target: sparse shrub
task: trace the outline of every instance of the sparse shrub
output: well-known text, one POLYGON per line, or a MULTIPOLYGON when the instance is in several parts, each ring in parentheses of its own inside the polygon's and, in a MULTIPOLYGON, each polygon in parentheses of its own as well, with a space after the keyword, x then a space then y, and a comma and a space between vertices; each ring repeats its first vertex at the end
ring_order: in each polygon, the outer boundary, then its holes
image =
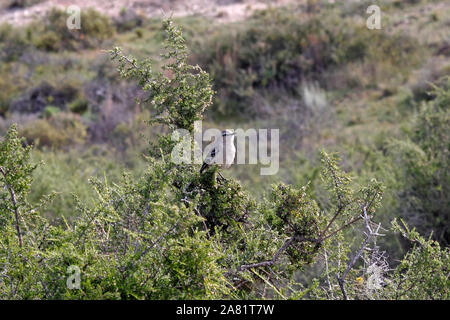
POLYGON ((22 129, 22 133, 29 144, 34 144, 41 147, 66 148, 78 144, 83 144, 87 136, 86 126, 81 122, 79 117, 76 115, 60 112, 55 112, 47 119, 38 119, 29 123, 22 129))
POLYGON ((43 2, 45 0, 6 0, 6 7, 7 9, 24 8, 32 6, 39 3, 43 2))
MULTIPOLYGON (((381 77, 401 72, 409 71, 409 67, 416 65, 419 61, 419 43, 412 38, 398 34, 389 34, 383 31, 374 32, 358 24, 350 18, 340 18, 324 13, 316 15, 305 21, 299 19, 295 10, 268 10, 258 12, 243 26, 236 27, 231 33, 228 27, 213 34, 195 48, 193 60, 205 67, 212 75, 218 95, 215 103, 219 114, 236 115, 252 118, 256 115, 250 107, 255 98, 267 91, 281 97, 288 95, 297 96, 299 86, 305 81, 318 80, 321 86, 329 88, 342 84, 346 79, 330 80, 329 73, 336 72, 336 68, 343 68, 352 63, 367 64, 368 68, 363 76, 372 79, 371 84, 381 77), (373 70, 375 64, 384 74, 372 74, 367 70, 373 70)), ((357 78, 352 80, 355 86, 361 85, 362 80, 357 78)), ((341 76, 349 72, 344 71, 341 76)))
POLYGON ((433 99, 433 95, 430 94, 433 88, 433 84, 437 85, 441 84, 438 82, 443 79, 443 77, 450 74, 450 65, 446 64, 448 62, 444 59, 441 59, 437 57, 434 57, 427 62, 423 67, 416 71, 416 77, 411 81, 410 87, 412 91, 416 102, 420 102, 423 100, 428 101, 433 99))
POLYGON ((51 30, 47 30, 49 31, 46 31, 36 39, 35 38, 34 44, 37 48, 42 50, 49 51, 57 51, 60 47, 61 46, 60 42, 60 38, 57 33, 57 32, 51 30))
MULTIPOLYGON (((135 98, 141 94, 137 92, 135 85, 112 85, 102 82, 94 82, 92 87, 87 88, 86 93, 90 106, 89 110, 91 118, 89 125, 89 132, 91 141, 99 142, 103 143, 109 141, 115 141, 115 137, 114 133, 116 126, 122 123, 128 123, 133 119, 133 115, 136 110, 135 98)), ((124 141, 117 142, 118 146, 124 141)))
POLYGON ((61 110, 57 107, 49 105, 44 108, 43 113, 44 118, 50 118, 60 112, 61 110))
POLYGON ((88 101, 82 98, 79 98, 75 100, 70 104, 69 103, 68 109, 72 112, 79 114, 82 114, 88 111, 89 104, 88 101))
POLYGON ((120 12, 118 17, 117 17, 113 19, 113 23, 115 26, 118 32, 124 32, 129 31, 142 26, 145 18, 140 15, 134 10, 130 8, 123 8, 120 12))
POLYGON ((11 100, 23 90, 25 85, 24 81, 21 77, 17 77, 17 81, 14 82, 10 80, 10 77, 5 75, 9 75, 14 72, 12 66, 8 64, 0 64, 0 115, 3 116, 9 111, 10 107, 11 100))
POLYGON ((63 83, 56 87, 47 82, 42 82, 42 83, 26 92, 21 96, 10 102, 10 112, 33 113, 39 113, 43 111, 47 105, 52 105, 63 110, 67 109, 67 104, 75 99, 79 94, 79 88, 70 83, 63 83))
MULTIPOLYGON (((95 191, 90 187, 89 178, 95 176, 102 180, 106 174, 110 183, 118 183, 122 178, 123 171, 125 166, 118 161, 117 155, 105 146, 97 145, 86 148, 72 148, 69 150, 56 150, 52 151, 47 149, 42 150, 38 149, 33 149, 32 160, 38 162, 42 162, 45 164, 38 167, 33 173, 34 179, 29 197, 31 202, 38 202, 41 198, 55 190, 56 192, 54 200, 43 210, 42 215, 51 220, 61 221, 63 217, 71 221, 78 219, 76 208, 77 202, 73 195, 76 194, 79 201, 86 203, 91 202, 95 197, 95 191)), ((137 167, 141 165, 140 159, 135 159, 137 167)), ((133 162, 129 161, 127 167, 129 170, 133 162)), ((139 170, 133 170, 137 176, 139 174, 139 170)))
POLYGON ((139 28, 135 29, 135 34, 137 38, 141 38, 143 37, 143 33, 144 33, 143 29, 139 28))
POLYGON ((385 296, 382 298, 401 300, 448 300, 450 297, 450 293, 448 269, 450 265, 450 251, 448 247, 441 247, 438 242, 431 239, 426 239, 419 234, 415 228, 410 229, 406 223, 395 220, 392 223, 392 230, 400 234, 409 242, 412 247, 403 258, 395 270, 391 278, 386 281, 385 296))
POLYGON ((26 36, 26 32, 24 30, 16 28, 11 25, 7 23, 0 24, 0 62, 8 62, 17 61, 30 47, 29 41, 26 36))
POLYGON ((280 87, 292 92, 296 90, 301 81, 314 73, 319 73, 334 63, 332 55, 333 50, 331 36, 322 30, 326 27, 318 20, 303 22, 298 19, 295 14, 282 11, 264 11, 253 18, 243 30, 238 29, 236 33, 221 33, 207 42, 204 47, 199 47, 195 59, 205 66, 214 78, 220 100, 215 101, 218 103, 222 112, 244 114, 256 91, 269 88, 280 87), (223 102, 227 103, 227 109, 224 105, 219 105, 223 102))

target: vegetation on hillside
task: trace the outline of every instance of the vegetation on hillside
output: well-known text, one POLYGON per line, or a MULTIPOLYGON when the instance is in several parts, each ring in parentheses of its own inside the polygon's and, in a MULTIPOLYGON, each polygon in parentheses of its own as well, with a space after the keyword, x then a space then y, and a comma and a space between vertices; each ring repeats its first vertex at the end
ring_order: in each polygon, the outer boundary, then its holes
POLYGON ((0 25, 0 131, 3 137, 0 141, 0 297, 4 299, 226 299, 234 298, 323 299, 449 299, 449 137, 450 67, 447 38, 439 33, 448 23, 450 10, 429 11, 425 8, 440 8, 442 1, 383 2, 383 30, 369 30, 364 27, 364 3, 317 5, 305 14, 302 6, 259 11, 246 22, 221 25, 197 16, 163 21, 148 19, 126 10, 114 21, 90 9, 82 14, 90 22, 80 31, 69 32, 64 26, 66 13, 53 9, 42 22, 21 28, 0 25), (237 165, 229 172, 223 172, 227 179, 216 179, 217 167, 199 176, 198 165, 178 165, 170 161, 172 129, 192 129, 195 120, 203 120, 204 127, 280 128, 280 173, 275 176, 260 177, 258 166, 237 165), (400 32, 396 17, 402 12, 425 12, 400 32), (80 289, 71 289, 72 271, 80 274, 80 289), (105 51, 117 45, 110 53, 120 71, 117 73, 105 51), (418 33, 414 28, 416 23, 424 26, 418 33))

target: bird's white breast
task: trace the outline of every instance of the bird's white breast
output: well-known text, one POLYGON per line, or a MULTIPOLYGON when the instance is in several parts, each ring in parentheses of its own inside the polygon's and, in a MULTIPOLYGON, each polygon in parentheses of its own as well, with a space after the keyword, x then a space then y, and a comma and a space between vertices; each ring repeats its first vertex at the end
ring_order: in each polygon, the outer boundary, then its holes
POLYGON ((225 167, 227 168, 231 166, 231 165, 234 161, 236 153, 236 149, 234 143, 234 137, 235 136, 231 137, 230 141, 227 141, 225 145, 225 167))
POLYGON ((205 159, 205 163, 210 164, 217 164, 223 166, 227 168, 230 167, 234 160, 236 153, 236 149, 234 143, 234 136, 218 140, 212 149, 216 151, 213 157, 210 153, 205 159))

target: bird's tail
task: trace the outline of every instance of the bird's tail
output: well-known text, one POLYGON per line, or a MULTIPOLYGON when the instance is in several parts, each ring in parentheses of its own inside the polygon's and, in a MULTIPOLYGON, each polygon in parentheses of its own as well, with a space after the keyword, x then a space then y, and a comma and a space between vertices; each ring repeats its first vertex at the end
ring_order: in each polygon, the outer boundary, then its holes
POLYGON ((203 163, 203 164, 200 170, 200 174, 202 174, 204 170, 208 168, 209 165, 207 163, 203 163))

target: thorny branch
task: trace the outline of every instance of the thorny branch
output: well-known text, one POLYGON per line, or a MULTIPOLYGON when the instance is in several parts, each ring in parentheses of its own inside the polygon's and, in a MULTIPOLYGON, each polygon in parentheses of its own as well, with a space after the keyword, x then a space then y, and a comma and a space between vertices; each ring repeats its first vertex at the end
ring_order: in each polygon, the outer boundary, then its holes
MULTIPOLYGON (((284 242, 284 244, 278 250, 271 260, 264 261, 257 263, 249 264, 240 266, 237 271, 243 271, 249 269, 261 267, 266 267, 274 265, 277 261, 280 256, 292 243, 297 242, 302 242, 306 241, 320 244, 325 240, 339 232, 343 230, 343 229, 360 220, 364 218, 361 216, 353 219, 336 230, 325 236, 320 237, 317 239, 306 238, 295 235, 284 242)), ((326 229, 328 229, 331 225, 329 224, 321 234, 324 234, 326 229)), ((230 274, 231 272, 226 273, 230 274)))
POLYGON ((7 176, 5 171, 1 166, 0 168, 0 172, 4 177, 5 181, 5 185, 8 190, 10 194, 11 200, 13 204, 15 220, 15 225, 18 236, 19 242, 20 247, 22 248, 23 246, 23 242, 19 221, 19 214, 17 202, 16 197, 14 190, 7 182, 7 176))
POLYGON ((291 237, 293 238, 288 239, 284 242, 283 246, 279 248, 279 249, 271 260, 252 264, 243 265, 239 267, 239 271, 254 268, 265 266, 270 266, 274 264, 278 259, 281 254, 294 242, 295 238, 296 237, 291 237))
POLYGON ((357 252, 352 258, 349 262, 345 271, 341 276, 337 275, 337 279, 342 293, 345 300, 349 300, 347 293, 345 289, 345 279, 350 271, 353 267, 365 249, 371 238, 375 236, 383 236, 383 234, 379 234, 378 232, 382 224, 378 224, 377 228, 374 232, 370 226, 371 220, 367 213, 367 206, 362 207, 363 213, 360 217, 364 220, 366 229, 365 234, 365 239, 362 244, 360 248, 357 252))

